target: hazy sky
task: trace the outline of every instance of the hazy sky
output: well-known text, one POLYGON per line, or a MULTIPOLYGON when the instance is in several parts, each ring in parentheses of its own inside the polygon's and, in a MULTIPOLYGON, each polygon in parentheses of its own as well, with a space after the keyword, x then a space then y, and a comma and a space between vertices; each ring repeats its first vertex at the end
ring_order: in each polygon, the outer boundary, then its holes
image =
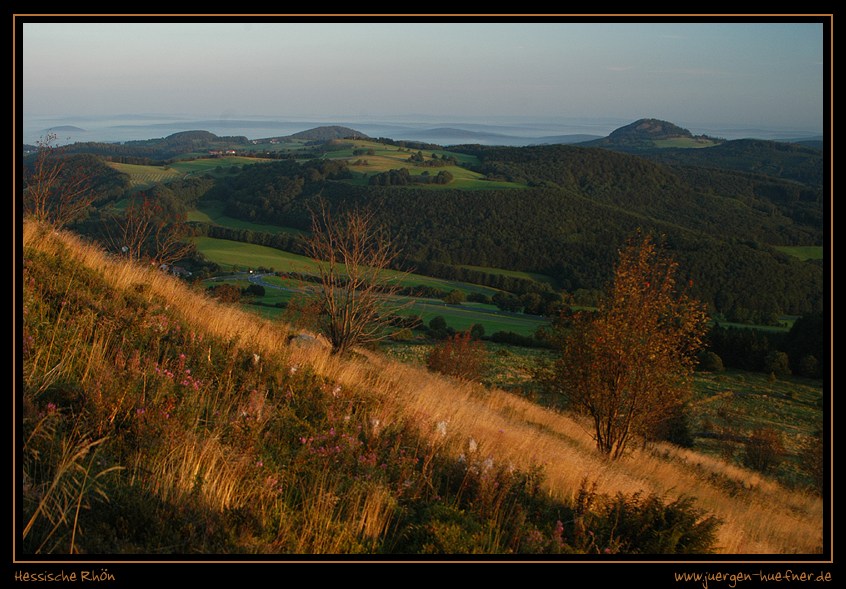
POLYGON ((405 22, 287 23, 262 21, 251 23, 52 23, 24 22, 22 40, 23 109, 26 115, 90 115, 136 113, 178 113, 192 116, 237 118, 258 115, 281 117, 367 116, 376 118, 414 113, 446 118, 502 116, 656 118, 692 124, 823 128, 824 35, 822 23, 576 23, 556 22, 510 23, 405 22))

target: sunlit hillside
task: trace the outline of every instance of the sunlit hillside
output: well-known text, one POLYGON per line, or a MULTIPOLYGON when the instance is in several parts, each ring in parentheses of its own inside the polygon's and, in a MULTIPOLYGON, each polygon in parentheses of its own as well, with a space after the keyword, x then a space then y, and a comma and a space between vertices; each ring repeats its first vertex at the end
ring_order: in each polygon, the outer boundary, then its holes
POLYGON ((359 350, 350 357, 332 357, 318 339, 292 338, 292 328, 217 302, 173 276, 111 258, 74 236, 25 222, 23 229, 23 380, 15 400, 22 405, 23 423, 18 435, 23 450, 23 546, 31 553, 170 553, 385 554, 390 553, 557 554, 712 551, 725 554, 806 554, 822 552, 824 511, 820 497, 785 488, 759 474, 694 452, 660 444, 634 449, 620 461, 606 462, 596 451, 587 424, 504 391, 458 381, 389 359, 375 350, 359 350), (656 538, 614 520, 614 513, 644 522, 655 513, 656 538))

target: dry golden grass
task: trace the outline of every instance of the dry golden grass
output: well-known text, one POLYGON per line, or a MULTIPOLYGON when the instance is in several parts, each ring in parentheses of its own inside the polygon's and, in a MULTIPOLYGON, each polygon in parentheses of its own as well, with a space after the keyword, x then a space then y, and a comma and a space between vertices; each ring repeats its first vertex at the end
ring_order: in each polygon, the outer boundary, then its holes
POLYGON ((296 360, 349 387, 368 387, 382 399, 381 412, 377 417, 385 424, 411 416, 429 433, 433 442, 439 438, 437 423, 447 422, 447 440, 456 456, 466 450, 469 439, 476 441, 477 452, 522 469, 542 464, 547 475, 548 492, 557 497, 572 498, 584 480, 595 482, 600 493, 656 493, 669 498, 695 496, 697 506, 722 519, 718 540, 718 551, 728 554, 784 554, 820 552, 822 548, 823 508, 821 498, 785 488, 751 470, 743 469, 708 456, 669 445, 657 445, 649 450, 636 449, 620 461, 608 462, 596 450, 587 425, 569 416, 541 407, 519 397, 472 383, 459 383, 412 366, 400 364, 368 352, 362 360, 337 360, 324 352, 301 350, 296 360))
MULTIPOLYGON (((823 504, 821 498, 790 490, 749 471, 697 453, 668 445, 634 450, 618 462, 607 462, 596 450, 588 427, 573 417, 541 407, 519 397, 473 383, 460 383, 416 367, 392 361, 377 353, 361 351, 353 358, 338 359, 319 346, 287 346, 288 326, 260 319, 233 306, 221 305, 174 278, 152 270, 111 261, 96 249, 67 234, 60 240, 49 232, 24 224, 24 247, 39 239, 39 249, 60 253, 67 243, 83 265, 101 269, 117 288, 128 289, 140 283, 149 284, 144 296, 162 297, 188 321, 250 350, 287 354, 289 363, 311 367, 318 374, 351 388, 367 391, 380 400, 373 416, 386 425, 397 419, 414 419, 422 432, 429 432, 432 443, 446 444, 456 457, 474 440, 478 452, 498 462, 521 468, 543 465, 549 494, 564 498, 573 497, 584 480, 596 482, 598 493, 657 493, 668 499, 684 496, 696 497, 696 506, 720 518, 718 551, 725 554, 788 554, 821 552, 823 544, 823 504), (437 429, 440 422, 446 423, 446 437, 437 429)), ((184 491, 203 460, 209 480, 208 500, 222 505, 231 504, 234 491, 226 482, 228 474, 210 447, 186 447, 184 456, 174 456, 173 469, 166 474, 184 491)), ((350 499, 362 513, 361 528, 369 535, 377 535, 390 519, 391 506, 376 495, 350 499)), ((328 552, 338 547, 328 537, 300 538, 301 548, 328 552)), ((313 514, 323 513, 327 520, 305 528, 319 531, 331 525, 334 511, 319 508, 313 514)), ((332 501, 331 484, 314 496, 314 501, 332 501)))

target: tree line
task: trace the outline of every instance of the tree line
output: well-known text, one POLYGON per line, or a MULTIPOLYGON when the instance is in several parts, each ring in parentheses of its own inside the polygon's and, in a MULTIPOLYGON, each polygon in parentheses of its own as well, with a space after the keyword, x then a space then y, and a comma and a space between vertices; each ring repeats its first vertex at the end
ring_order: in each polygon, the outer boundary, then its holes
POLYGON ((407 168, 400 168, 379 173, 369 177, 368 183, 373 186, 404 186, 412 184, 432 184, 443 185, 448 184, 453 180, 453 176, 448 170, 442 170, 431 176, 427 170, 418 175, 412 175, 407 168))

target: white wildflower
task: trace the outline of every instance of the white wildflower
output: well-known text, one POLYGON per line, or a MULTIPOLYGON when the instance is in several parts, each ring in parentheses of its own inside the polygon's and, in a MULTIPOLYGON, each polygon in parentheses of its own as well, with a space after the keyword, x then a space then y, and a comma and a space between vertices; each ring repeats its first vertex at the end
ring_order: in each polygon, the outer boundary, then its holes
POLYGON ((445 421, 439 421, 436 425, 436 430, 439 435, 443 438, 446 436, 447 432, 447 422, 445 421))
POLYGON ((474 438, 470 438, 468 444, 468 450, 471 454, 472 453, 476 452, 478 445, 475 439, 474 438))

